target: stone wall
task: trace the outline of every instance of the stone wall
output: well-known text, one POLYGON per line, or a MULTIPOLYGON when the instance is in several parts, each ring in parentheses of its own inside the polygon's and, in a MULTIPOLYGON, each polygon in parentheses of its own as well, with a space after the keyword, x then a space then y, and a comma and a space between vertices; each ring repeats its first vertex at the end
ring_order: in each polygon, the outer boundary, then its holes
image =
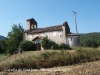
POLYGON ((32 41, 35 37, 39 36, 43 36, 43 37, 47 36, 48 38, 49 39, 53 41, 58 44, 65 43, 66 43, 66 39, 65 36, 64 31, 55 31, 51 32, 47 32, 35 34, 29 34, 25 33, 25 40, 27 40, 32 41))
POLYGON ((71 36, 67 36, 66 40, 67 44, 68 45, 72 48, 76 47, 77 45, 78 47, 80 43, 79 38, 81 36, 75 35, 73 36, 69 35, 71 36))

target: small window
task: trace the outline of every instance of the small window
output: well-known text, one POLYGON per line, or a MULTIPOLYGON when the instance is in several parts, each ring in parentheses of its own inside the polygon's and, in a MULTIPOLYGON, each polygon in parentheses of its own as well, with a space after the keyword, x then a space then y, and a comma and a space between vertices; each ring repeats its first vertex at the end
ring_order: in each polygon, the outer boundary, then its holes
POLYGON ((71 40, 72 42, 72 37, 71 40))

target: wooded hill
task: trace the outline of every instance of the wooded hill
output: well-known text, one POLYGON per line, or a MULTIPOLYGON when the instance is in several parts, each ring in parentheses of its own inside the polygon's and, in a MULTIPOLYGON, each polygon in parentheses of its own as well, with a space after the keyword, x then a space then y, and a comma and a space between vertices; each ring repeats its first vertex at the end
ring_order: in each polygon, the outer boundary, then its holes
POLYGON ((80 34, 80 38, 81 40, 84 39, 93 39, 97 40, 100 39, 100 32, 95 32, 91 33, 88 33, 80 34))
POLYGON ((6 37, 0 35, 0 40, 2 40, 6 39, 6 37))
POLYGON ((100 32, 94 32, 92 33, 88 33, 80 34, 80 42, 81 46, 92 47, 96 47, 100 46, 100 32))

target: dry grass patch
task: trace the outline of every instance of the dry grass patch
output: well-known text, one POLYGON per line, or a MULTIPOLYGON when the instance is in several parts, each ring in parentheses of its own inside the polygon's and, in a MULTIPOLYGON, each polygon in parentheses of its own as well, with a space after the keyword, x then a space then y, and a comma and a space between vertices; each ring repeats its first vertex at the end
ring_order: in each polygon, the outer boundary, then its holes
POLYGON ((38 69, 34 69, 33 71, 24 71, 10 72, 0 72, 0 75, 100 75, 100 61, 95 61, 93 62, 85 63, 73 65, 65 66, 50 68, 45 68, 47 69, 43 68, 39 70, 38 71, 34 71, 38 69))
POLYGON ((23 54, 16 54, 11 56, 0 62, 0 70, 3 71, 8 68, 8 69, 12 69, 13 68, 17 69, 21 68, 21 69, 25 68, 30 69, 30 68, 35 69, 47 68, 56 67, 70 65, 79 63, 83 63, 97 60, 100 60, 100 50, 88 49, 90 50, 84 49, 79 49, 77 50, 72 51, 62 50, 53 50, 39 51, 31 52, 33 51, 25 52, 21 53, 23 54))

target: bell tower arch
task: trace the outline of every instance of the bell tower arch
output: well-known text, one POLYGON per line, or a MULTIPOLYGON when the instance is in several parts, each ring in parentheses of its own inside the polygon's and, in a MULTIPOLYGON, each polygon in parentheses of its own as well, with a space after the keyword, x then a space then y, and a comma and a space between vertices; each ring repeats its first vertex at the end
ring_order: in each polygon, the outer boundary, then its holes
POLYGON ((27 24, 27 30, 33 30, 37 29, 37 23, 34 18, 30 18, 32 19, 28 19, 26 20, 27 24))

